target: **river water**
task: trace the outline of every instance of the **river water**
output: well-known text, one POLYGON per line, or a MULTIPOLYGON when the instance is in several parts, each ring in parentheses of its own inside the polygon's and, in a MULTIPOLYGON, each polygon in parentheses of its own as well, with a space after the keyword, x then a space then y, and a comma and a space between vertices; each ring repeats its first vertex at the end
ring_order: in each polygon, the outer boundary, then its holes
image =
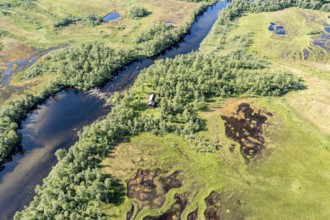
POLYGON ((67 149, 75 143, 78 139, 77 132, 89 124, 106 116, 112 108, 105 105, 105 101, 103 97, 108 97, 116 91, 121 91, 131 86, 141 70, 150 66, 158 59, 173 58, 177 55, 182 54, 186 54, 198 50, 200 44, 207 35, 218 17, 219 12, 228 4, 224 2, 220 2, 215 5, 208 8, 204 14, 198 17, 192 26, 188 35, 179 43, 175 46, 161 54, 151 59, 147 58, 134 62, 119 72, 116 78, 109 82, 103 87, 99 89, 94 89, 86 93, 77 92, 72 90, 61 91, 41 105, 34 111, 28 115, 27 119, 22 122, 22 127, 20 131, 24 153, 15 155, 12 161, 5 164, 5 169, 0 172, 0 219, 12 219, 14 213, 30 203, 34 195, 35 186, 42 183, 42 179, 48 176, 52 168, 57 162, 54 153, 59 149, 67 149))

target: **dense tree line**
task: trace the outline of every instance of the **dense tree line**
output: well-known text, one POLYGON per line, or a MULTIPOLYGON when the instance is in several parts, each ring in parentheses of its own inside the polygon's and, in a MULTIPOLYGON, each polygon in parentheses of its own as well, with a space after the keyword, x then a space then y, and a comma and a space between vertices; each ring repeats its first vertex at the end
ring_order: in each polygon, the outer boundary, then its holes
POLYGON ((37 63, 27 72, 26 77, 29 78, 46 74, 58 74, 58 82, 68 87, 72 87, 81 90, 86 90, 101 84, 106 81, 112 78, 113 72, 132 61, 136 56, 135 51, 121 50, 115 50, 108 47, 101 43, 86 43, 74 47, 70 47, 52 54, 44 57, 42 61, 37 63))
POLYGON ((171 46, 175 43, 179 41, 182 36, 179 32, 180 30, 175 28, 171 25, 170 25, 162 23, 157 25, 156 25, 141 34, 137 37, 135 42, 139 44, 144 53, 149 55, 150 56, 153 54, 159 53, 161 51, 165 48, 167 48, 171 46))

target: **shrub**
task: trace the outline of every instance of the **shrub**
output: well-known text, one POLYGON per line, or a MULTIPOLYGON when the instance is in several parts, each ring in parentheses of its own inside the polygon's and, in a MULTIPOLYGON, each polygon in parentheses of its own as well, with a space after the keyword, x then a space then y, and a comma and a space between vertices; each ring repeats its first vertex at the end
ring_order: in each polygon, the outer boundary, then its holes
POLYGON ((91 26, 95 26, 99 25, 102 21, 102 18, 93 13, 94 14, 91 14, 86 18, 89 23, 91 26))
POLYGON ((139 18, 144 17, 149 15, 149 11, 146 8, 142 7, 133 7, 132 9, 131 7, 130 14, 132 18, 139 18))
POLYGON ((68 16, 66 17, 65 17, 59 20, 55 23, 53 24, 53 28, 56 29, 60 29, 64 27, 69 26, 71 24, 73 24, 80 20, 80 19, 73 16, 68 16))

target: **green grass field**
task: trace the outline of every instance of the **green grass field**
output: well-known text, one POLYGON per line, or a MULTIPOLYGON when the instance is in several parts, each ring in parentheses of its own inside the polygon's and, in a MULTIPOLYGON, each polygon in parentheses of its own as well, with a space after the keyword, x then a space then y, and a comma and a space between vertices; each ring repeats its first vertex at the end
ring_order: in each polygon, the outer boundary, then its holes
MULTIPOLYGON (((249 51, 270 60, 275 68, 285 68, 305 79, 307 89, 300 91, 292 92, 282 97, 219 99, 209 103, 207 111, 200 112, 200 117, 207 121, 207 130, 197 134, 217 142, 222 146, 218 152, 204 154, 193 151, 185 140, 175 135, 159 137, 148 134, 139 135, 118 146, 112 155, 102 163, 103 171, 119 179, 126 185, 125 180, 132 178, 138 169, 160 169, 169 174, 180 170, 178 178, 182 183, 183 187, 170 190, 166 197, 166 201, 161 208, 153 208, 138 200, 125 198, 125 202, 118 207, 110 206, 102 207, 111 219, 123 218, 131 208, 131 204, 135 205, 134 218, 139 219, 147 215, 159 215, 169 209, 174 200, 174 194, 188 192, 188 204, 182 215, 182 219, 187 219, 188 214, 198 208, 198 219, 203 219, 206 208, 205 198, 214 190, 222 194, 221 207, 222 216, 227 219, 259 219, 328 219, 330 215, 329 207, 330 203, 330 160, 330 114, 329 109, 330 101, 329 54, 322 49, 311 45, 312 37, 308 33, 315 30, 322 30, 327 14, 316 11, 292 8, 281 11, 268 13, 250 14, 239 19, 237 26, 228 34, 229 38, 239 34, 253 33, 253 42, 249 47, 249 51), (236 142, 226 137, 224 121, 220 119, 222 115, 230 115, 242 101, 249 103, 256 109, 262 109, 271 113, 264 127, 265 148, 259 156, 250 163, 246 163, 237 148, 232 152, 230 148, 236 142), (274 21, 284 25, 288 36, 277 36, 268 31, 269 24, 274 21), (304 49, 308 49, 312 55, 306 59, 299 58, 304 49)), ((219 38, 213 31, 204 42, 202 50, 216 50, 211 43, 219 38)), ((219 53, 227 52, 219 50, 219 53)))

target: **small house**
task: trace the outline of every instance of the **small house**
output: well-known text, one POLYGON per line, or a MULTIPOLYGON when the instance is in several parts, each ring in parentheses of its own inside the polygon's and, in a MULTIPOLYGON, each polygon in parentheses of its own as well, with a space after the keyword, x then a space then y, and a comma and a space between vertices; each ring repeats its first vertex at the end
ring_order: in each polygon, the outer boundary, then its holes
POLYGON ((147 105, 149 107, 156 107, 156 101, 155 103, 156 95, 154 94, 152 94, 149 98, 147 105))

